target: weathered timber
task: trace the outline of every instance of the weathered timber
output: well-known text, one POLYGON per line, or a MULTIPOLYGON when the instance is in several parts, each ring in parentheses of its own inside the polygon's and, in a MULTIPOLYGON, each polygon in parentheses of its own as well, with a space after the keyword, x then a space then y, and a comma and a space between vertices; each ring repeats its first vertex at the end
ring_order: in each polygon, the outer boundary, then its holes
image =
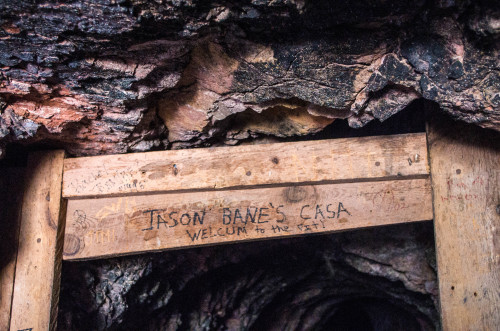
POLYGON ((69 200, 67 217, 64 254, 63 258, 67 260, 82 259, 129 254, 147 251, 258 239, 338 231, 349 229, 432 219, 431 191, 429 178, 419 179, 330 184, 304 185, 233 190, 194 192, 90 199, 79 199, 69 200))
POLYGON ((365 179, 426 175, 429 174, 425 133, 413 134, 285 143, 260 145, 167 151, 132 154, 66 159, 64 165, 63 197, 68 198, 115 195, 133 193, 203 189, 216 189, 256 185, 365 179))
POLYGON ((55 329, 60 278, 62 239, 64 227, 64 218, 60 217, 61 213, 61 194, 64 151, 36 153, 31 156, 28 162, 25 188, 22 207, 18 250, 10 327, 11 330, 22 330, 26 329, 39 330, 51 330, 55 329))
POLYGON ((2 224, 2 234, 0 244, 0 330, 8 330, 10 323, 10 315, 14 282, 17 253, 19 228, 19 222, 23 190, 24 169, 20 168, 0 168, 0 221, 2 224))
POLYGON ((432 121, 429 127, 429 146, 435 216, 435 229, 442 321, 443 329, 452 331, 471 330, 497 330, 500 323, 500 174, 500 136, 492 132, 482 131, 458 124, 447 127, 444 119, 432 121))

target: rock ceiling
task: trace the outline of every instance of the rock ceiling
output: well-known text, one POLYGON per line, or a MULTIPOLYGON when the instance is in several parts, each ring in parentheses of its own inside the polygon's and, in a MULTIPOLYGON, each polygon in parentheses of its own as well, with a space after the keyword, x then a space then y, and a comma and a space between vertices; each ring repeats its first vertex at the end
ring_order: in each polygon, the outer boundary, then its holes
POLYGON ((47 141, 63 147, 72 155, 88 155, 208 145, 218 142, 233 144, 245 139, 263 136, 287 137, 318 132, 337 119, 346 119, 351 127, 360 127, 375 119, 383 121, 417 99, 430 100, 457 119, 500 131, 500 59, 499 54, 500 12, 495 1, 462 1, 446 0, 405 2, 377 0, 350 1, 256 0, 240 2, 179 0, 165 1, 121 0, 51 1, 0 1, 0 154, 8 144, 15 142, 26 144, 47 141))

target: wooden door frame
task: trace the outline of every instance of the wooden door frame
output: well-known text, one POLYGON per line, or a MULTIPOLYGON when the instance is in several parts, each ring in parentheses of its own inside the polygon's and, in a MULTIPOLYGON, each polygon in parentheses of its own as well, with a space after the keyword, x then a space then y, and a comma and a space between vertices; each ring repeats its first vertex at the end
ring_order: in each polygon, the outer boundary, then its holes
MULTIPOLYGON (((442 324, 443 330, 494 330, 500 323, 500 270, 499 263, 500 201, 499 190, 500 152, 496 133, 487 133, 482 130, 458 123, 443 127, 441 120, 429 122, 427 131, 428 149, 433 195, 433 206, 442 324)), ((63 177, 64 151, 36 152, 30 157, 22 210, 20 237, 10 323, 10 330, 54 330, 56 323, 66 211, 66 199, 78 194, 77 190, 63 193, 63 177)), ((175 162, 171 175, 177 176, 175 162)), ((250 176, 247 172, 241 176, 247 181, 250 176)), ((106 159, 121 158, 117 156, 100 157, 106 159)), ((277 165, 281 160, 270 158, 277 165)), ((71 165, 75 159, 66 159, 71 165)), ((189 154, 189 150, 177 154, 189 154)), ((232 152, 230 147, 223 152, 232 152)))

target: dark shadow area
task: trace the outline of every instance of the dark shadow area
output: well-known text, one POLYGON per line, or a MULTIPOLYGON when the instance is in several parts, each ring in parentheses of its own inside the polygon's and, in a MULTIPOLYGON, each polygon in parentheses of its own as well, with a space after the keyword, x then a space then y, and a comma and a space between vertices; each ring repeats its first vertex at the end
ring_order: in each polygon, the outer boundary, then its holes
POLYGON ((23 194, 25 178, 25 168, 0 167, 0 218, 2 227, 0 245, 0 270, 10 263, 15 262, 17 247, 17 241, 23 194))
MULTIPOLYGON (((437 131, 455 141, 459 141, 463 144, 474 146, 480 146, 495 150, 500 150, 500 131, 496 131, 492 129, 481 128, 476 125, 456 120, 440 111, 438 107, 426 107, 426 117, 433 130, 437 131)), ((430 140, 429 143, 433 143, 430 140)))
POLYGON ((346 302, 339 304, 334 315, 330 319, 326 321, 325 326, 321 329, 324 331, 356 331, 360 330, 371 331, 375 331, 370 316, 359 302, 354 301, 352 302, 346 302))
POLYGON ((409 312, 394 304, 389 301, 375 298, 359 298, 352 300, 347 300, 339 304, 334 308, 332 316, 327 319, 319 330, 324 331, 418 331, 423 329, 417 319, 409 312))
POLYGON ((25 168, 0 167, 0 225, 1 226, 0 235, 0 325, 8 325, 10 318, 10 310, 13 290, 18 246, 19 229, 23 196, 25 177, 25 168))
POLYGON ((60 149, 65 149, 65 145, 64 142, 56 141, 47 139, 35 142, 27 143, 11 143, 7 145, 6 150, 5 157, 2 159, 0 159, 0 168, 5 167, 26 167, 28 162, 28 157, 30 153, 40 151, 48 151, 60 149))
POLYGON ((437 290, 434 255, 433 226, 431 222, 422 222, 351 231, 334 234, 241 243, 204 247, 102 260, 63 263, 63 274, 58 327, 61 330, 259 330, 435 330, 440 323, 431 293, 437 290), (427 285, 412 282, 407 279, 426 279, 427 285), (398 274, 404 271, 404 276, 390 279, 383 275, 398 274))
POLYGON ((28 154, 30 149, 20 144, 8 144, 6 149, 6 153, 4 158, 0 160, 0 168, 11 167, 26 167, 27 163, 28 154))
POLYGON ((421 132, 425 132, 425 120, 426 122, 425 109, 431 104, 435 104, 424 99, 418 99, 409 104, 409 105, 399 112, 382 122, 376 119, 370 122, 366 125, 360 128, 355 128, 349 127, 347 120, 336 120, 322 131, 314 136, 314 139, 328 139, 370 136, 394 134, 400 134, 421 132))

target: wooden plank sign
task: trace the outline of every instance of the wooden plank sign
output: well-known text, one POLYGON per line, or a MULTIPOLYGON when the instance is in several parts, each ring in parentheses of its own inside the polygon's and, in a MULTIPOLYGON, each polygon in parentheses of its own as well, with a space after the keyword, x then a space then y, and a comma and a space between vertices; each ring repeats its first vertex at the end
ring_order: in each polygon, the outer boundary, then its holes
POLYGON ((395 136, 386 136, 223 148, 157 152, 108 157, 91 157, 66 160, 63 186, 64 197, 69 198, 63 259, 67 260, 82 259, 130 254, 141 252, 202 245, 336 231, 363 227, 433 219, 425 133, 395 136))
POLYGON ((66 236, 65 259, 80 259, 188 246, 324 232, 421 220, 432 219, 432 205, 429 179, 415 179, 409 180, 278 187, 255 189, 214 191, 95 199, 71 200, 68 207, 68 232, 66 236))

